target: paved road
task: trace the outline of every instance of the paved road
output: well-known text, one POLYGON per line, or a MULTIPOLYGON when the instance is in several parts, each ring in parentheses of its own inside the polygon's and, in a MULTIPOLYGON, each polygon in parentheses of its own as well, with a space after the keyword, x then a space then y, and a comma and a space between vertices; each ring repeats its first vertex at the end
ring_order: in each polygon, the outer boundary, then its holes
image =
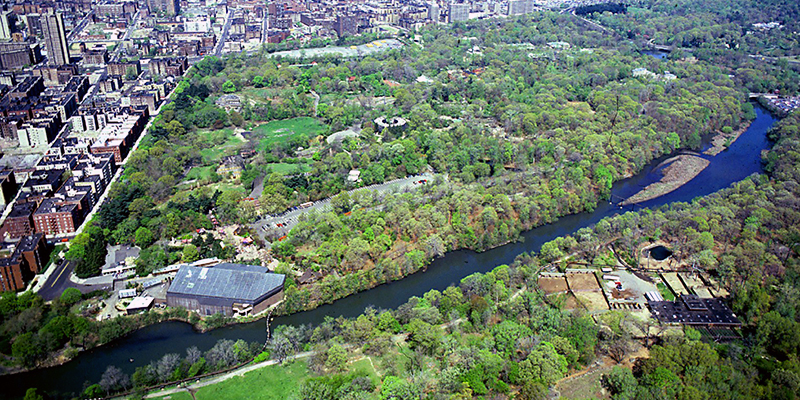
POLYGON ((230 26, 232 20, 233 12, 231 9, 226 16, 225 21, 225 25, 224 25, 216 48, 214 51, 213 55, 219 57, 221 54, 224 47, 224 44, 227 39, 230 26))
POLYGON ((267 43, 268 39, 269 27, 269 12, 265 10, 261 28, 262 30, 261 43, 267 43))
MULTIPOLYGON (((299 216, 312 211, 325 212, 331 209, 330 202, 330 198, 314 202, 312 206, 302 209, 291 209, 277 215, 271 216, 267 216, 251 224, 251 226, 263 240, 267 240, 267 233, 286 235, 298 221, 299 216), (281 224, 280 228, 276 224, 281 224)), ((421 187, 422 185, 418 183, 421 180, 434 181, 435 175, 431 173, 425 173, 421 175, 408 177, 391 181, 384 183, 351 190, 349 193, 362 190, 368 190, 377 191, 381 193, 392 191, 400 192, 421 187)))
POLYGON ((83 294, 94 290, 103 288, 103 286, 93 286, 76 284, 69 279, 74 269, 75 265, 73 262, 69 262, 65 260, 55 268, 57 269, 52 273, 38 293, 44 300, 49 301, 59 297, 66 288, 73 287, 79 289, 83 294))
POLYGON ((68 43, 72 44, 74 37, 80 33, 86 26, 91 17, 95 11, 91 10, 73 29, 67 36, 68 43))

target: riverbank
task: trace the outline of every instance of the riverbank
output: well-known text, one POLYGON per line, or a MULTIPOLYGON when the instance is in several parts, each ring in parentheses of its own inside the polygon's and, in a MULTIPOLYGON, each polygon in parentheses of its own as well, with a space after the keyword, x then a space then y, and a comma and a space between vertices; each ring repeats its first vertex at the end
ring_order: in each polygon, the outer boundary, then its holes
POLYGON ((662 178, 657 182, 651 184, 622 202, 621 205, 629 205, 643 202, 654 199, 669 193, 679 188, 689 182, 703 171, 711 162, 698 156, 683 154, 666 160, 657 166, 657 169, 662 167, 662 178))
POLYGON ((723 151, 741 136, 750 126, 752 122, 742 123, 740 128, 728 134, 720 133, 713 137, 711 141, 711 147, 702 153, 714 157, 723 151))

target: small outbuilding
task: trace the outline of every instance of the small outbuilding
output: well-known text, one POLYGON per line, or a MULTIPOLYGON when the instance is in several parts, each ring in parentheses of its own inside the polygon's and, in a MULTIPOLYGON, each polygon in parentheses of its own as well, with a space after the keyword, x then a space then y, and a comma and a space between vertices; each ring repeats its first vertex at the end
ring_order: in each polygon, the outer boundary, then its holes
POLYGON ((127 315, 135 314, 149 309, 153 304, 155 298, 147 296, 143 296, 141 297, 134 297, 129 305, 125 309, 127 315))

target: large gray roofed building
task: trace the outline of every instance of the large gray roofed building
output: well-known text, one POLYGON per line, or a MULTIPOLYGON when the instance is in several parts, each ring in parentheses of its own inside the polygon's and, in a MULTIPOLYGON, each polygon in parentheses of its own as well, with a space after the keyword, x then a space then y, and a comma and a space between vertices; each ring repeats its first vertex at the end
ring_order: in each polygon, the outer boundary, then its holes
POLYGON ((230 263, 222 263, 212 267, 198 267, 186 265, 181 267, 177 273, 167 292, 167 304, 171 306, 180 306, 208 315, 221 312, 227 315, 258 313, 281 299, 285 276, 281 274, 269 273, 265 267, 230 263))

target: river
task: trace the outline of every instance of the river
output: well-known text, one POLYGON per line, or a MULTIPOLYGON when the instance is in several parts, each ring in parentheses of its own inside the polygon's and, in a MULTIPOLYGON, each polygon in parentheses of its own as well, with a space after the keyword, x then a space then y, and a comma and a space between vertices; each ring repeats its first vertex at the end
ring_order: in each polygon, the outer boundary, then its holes
MULTIPOLYGON (((309 311, 274 319, 273 326, 288 324, 317 324, 327 316, 357 317, 368 306, 387 309, 395 308, 414 296, 419 296, 432 289, 442 290, 472 273, 489 271, 500 264, 510 264, 516 256, 524 252, 537 252, 542 244, 557 237, 570 234, 581 228, 593 225, 604 217, 642 207, 657 207, 671 202, 686 201, 715 192, 752 174, 763 172, 760 156, 762 151, 770 146, 765 134, 777 119, 759 105, 755 105, 757 118, 743 134, 726 150, 715 156, 702 156, 710 160, 710 165, 686 185, 666 195, 637 205, 623 207, 603 201, 594 212, 571 215, 562 218, 555 223, 524 232, 522 241, 512 243, 481 253, 465 250, 451 252, 433 262, 425 272, 419 272, 402 280, 379 286, 309 311)), ((82 391, 85 384, 97 382, 108 365, 115 365, 131 375, 135 368, 157 359, 169 351, 185 355, 185 349, 193 345, 205 351, 220 339, 241 339, 260 342, 265 340, 265 321, 261 320, 252 323, 231 326, 199 334, 190 325, 179 322, 166 322, 144 328, 112 343, 84 353, 64 365, 14 375, 0 376, 1 398, 21 398, 28 387, 37 387, 42 392, 65 395, 82 391)), ((613 184, 612 193, 614 199, 626 198, 661 177, 654 169, 667 155, 651 162, 639 175, 613 184)))
POLYGON ((643 50, 641 53, 645 55, 648 55, 660 60, 666 59, 668 55, 669 56, 670 52, 662 50, 652 49, 654 50, 643 50))

